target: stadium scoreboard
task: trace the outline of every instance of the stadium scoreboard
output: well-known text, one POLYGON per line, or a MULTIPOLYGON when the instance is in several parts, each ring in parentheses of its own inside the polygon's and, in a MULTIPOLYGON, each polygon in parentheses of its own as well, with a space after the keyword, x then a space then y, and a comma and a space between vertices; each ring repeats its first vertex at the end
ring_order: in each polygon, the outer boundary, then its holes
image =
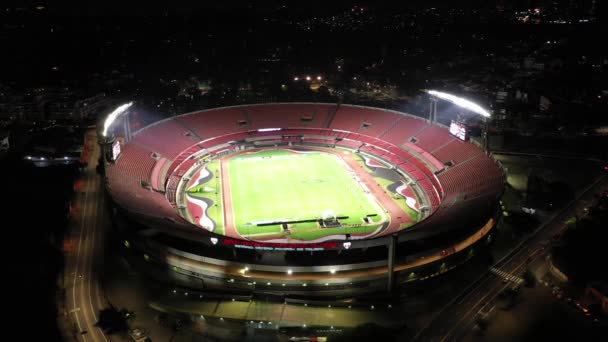
POLYGON ((449 128, 449 132, 454 136, 464 141, 466 141, 467 137, 467 129, 465 125, 459 122, 452 120, 449 128))

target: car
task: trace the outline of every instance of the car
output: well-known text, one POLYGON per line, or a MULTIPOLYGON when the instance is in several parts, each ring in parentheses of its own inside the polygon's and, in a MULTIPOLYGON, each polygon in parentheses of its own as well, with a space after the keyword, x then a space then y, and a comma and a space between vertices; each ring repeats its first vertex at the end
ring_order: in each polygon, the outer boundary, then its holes
POLYGON ((138 328, 135 328, 130 330, 129 334, 133 341, 138 342, 144 342, 149 340, 147 333, 142 330, 138 328))

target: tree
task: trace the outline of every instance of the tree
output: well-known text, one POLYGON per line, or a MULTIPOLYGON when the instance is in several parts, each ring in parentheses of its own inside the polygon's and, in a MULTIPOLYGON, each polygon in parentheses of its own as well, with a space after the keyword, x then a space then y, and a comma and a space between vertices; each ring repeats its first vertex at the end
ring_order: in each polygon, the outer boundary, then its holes
POLYGON ((124 308, 120 309, 111 306, 100 310, 98 322, 97 321, 96 326, 103 330, 105 334, 125 333, 129 331, 128 321, 135 317, 135 313, 124 308))
POLYGON ((534 287, 536 283, 536 277, 532 271, 528 269, 524 272, 523 276, 524 282, 526 287, 534 287))
POLYGON ((475 322, 476 322, 477 327, 478 327, 480 332, 484 332, 487 330, 488 326, 489 323, 487 319, 483 317, 477 317, 475 322))

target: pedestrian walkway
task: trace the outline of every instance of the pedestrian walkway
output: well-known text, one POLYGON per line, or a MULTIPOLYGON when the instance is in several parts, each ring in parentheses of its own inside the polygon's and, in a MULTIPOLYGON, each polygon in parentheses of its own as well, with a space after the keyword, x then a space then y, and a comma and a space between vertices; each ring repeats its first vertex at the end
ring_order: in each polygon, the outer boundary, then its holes
POLYGON ((154 310, 174 313, 185 313, 195 316, 201 316, 244 321, 268 321, 280 326, 323 326, 332 325, 338 327, 353 327, 367 323, 374 323, 386 326, 402 324, 398 310, 387 305, 351 308, 326 306, 320 307, 301 305, 272 303, 255 301, 248 302, 234 301, 208 301, 182 300, 175 298, 163 298, 149 304, 154 310))
POLYGON ((504 280, 513 282, 517 285, 521 285, 524 281, 522 278, 518 277, 498 269, 491 267, 490 272, 504 279, 504 280))

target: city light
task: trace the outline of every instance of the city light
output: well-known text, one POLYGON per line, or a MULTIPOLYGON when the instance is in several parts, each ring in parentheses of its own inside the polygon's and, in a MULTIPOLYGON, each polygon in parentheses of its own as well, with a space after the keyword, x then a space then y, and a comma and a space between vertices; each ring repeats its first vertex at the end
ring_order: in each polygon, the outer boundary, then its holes
POLYGON ((104 127, 102 133, 103 137, 107 136, 107 132, 109 128, 119 115, 125 112, 128 108, 132 106, 133 102, 129 102, 118 107, 111 113, 109 114, 104 123, 104 127))
POLYGON ((440 99, 448 101, 461 107, 465 109, 481 115, 485 117, 490 117, 491 115, 489 112, 477 104, 466 99, 450 94, 438 91, 432 90, 425 90, 425 92, 432 96, 436 97, 440 99))

